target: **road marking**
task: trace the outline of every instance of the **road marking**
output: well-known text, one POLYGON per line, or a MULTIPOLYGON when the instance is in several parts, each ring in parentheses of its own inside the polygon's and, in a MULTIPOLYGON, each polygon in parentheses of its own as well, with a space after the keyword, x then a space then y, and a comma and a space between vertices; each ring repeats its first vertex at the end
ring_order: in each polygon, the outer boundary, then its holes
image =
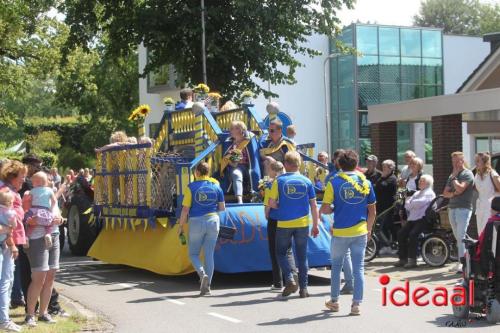
POLYGON ((234 323, 241 323, 241 320, 236 319, 231 317, 226 316, 213 312, 212 312, 207 313, 207 314, 217 318, 221 319, 234 323))
POLYGON ((187 303, 184 303, 184 302, 169 298, 170 297, 165 296, 161 298, 165 300, 166 300, 171 303, 178 305, 184 305, 187 303))
POLYGON ((131 284, 127 283, 119 283, 115 285, 125 288, 135 289, 134 288, 135 286, 131 284))
POLYGON ((105 277, 99 275, 87 273, 86 275, 85 273, 85 276, 98 280, 105 279, 105 277))

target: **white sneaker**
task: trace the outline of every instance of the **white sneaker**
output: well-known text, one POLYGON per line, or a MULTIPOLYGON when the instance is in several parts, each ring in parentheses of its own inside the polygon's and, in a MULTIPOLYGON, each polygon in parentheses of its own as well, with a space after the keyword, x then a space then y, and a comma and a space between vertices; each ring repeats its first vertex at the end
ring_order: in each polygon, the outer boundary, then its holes
POLYGON ((3 330, 9 332, 20 332, 22 328, 18 325, 16 324, 12 321, 8 321, 0 324, 0 330, 3 330))

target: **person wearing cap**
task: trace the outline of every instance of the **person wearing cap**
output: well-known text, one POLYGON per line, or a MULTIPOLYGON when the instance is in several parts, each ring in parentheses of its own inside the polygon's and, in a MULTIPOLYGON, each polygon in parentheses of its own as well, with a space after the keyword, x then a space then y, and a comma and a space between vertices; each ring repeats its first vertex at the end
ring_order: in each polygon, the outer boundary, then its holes
POLYGON ((377 169, 378 157, 374 155, 370 155, 366 157, 365 162, 366 160, 367 169, 364 174, 367 179, 373 184, 371 185, 375 185, 382 175, 382 172, 377 169))

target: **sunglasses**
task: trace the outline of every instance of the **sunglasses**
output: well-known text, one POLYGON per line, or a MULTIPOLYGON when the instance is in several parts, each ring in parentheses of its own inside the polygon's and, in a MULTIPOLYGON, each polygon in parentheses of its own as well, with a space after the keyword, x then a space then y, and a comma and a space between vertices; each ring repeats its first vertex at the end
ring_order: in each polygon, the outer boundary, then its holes
POLYGON ((273 133, 277 132, 277 129, 269 129, 269 133, 273 133))

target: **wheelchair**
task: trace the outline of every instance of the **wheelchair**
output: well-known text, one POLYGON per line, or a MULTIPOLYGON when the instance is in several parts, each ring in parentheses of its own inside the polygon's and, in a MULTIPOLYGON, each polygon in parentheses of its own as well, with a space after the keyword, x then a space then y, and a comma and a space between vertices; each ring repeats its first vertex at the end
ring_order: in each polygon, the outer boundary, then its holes
POLYGON ((463 279, 455 285, 467 289, 465 305, 452 305, 454 316, 461 319, 467 319, 471 313, 477 313, 485 315, 487 322, 493 324, 500 321, 500 253, 498 244, 500 241, 500 221, 496 221, 493 227, 493 237, 491 237, 491 253, 485 253, 481 252, 477 257, 477 252, 479 245, 479 241, 471 238, 467 234, 464 240, 466 250, 464 258, 461 258, 463 265, 463 279), (469 287, 472 283, 474 290, 473 296, 475 300, 471 301, 469 298, 469 287))

